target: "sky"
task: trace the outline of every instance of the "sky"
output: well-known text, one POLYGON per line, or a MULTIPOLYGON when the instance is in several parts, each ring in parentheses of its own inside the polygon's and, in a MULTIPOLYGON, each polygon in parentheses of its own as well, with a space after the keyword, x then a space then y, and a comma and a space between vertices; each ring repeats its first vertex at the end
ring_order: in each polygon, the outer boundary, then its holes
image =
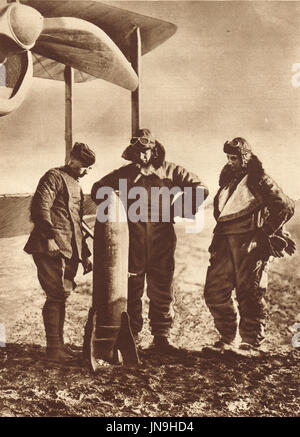
MULTIPOLYGON (((141 82, 141 127, 148 127, 165 147, 167 160, 180 164, 197 174, 210 188, 210 199, 217 190, 219 172, 225 163, 225 155, 222 150, 224 142, 237 136, 246 138, 263 163, 266 171, 294 199, 300 199, 299 167, 300 163, 300 75, 298 83, 295 69, 300 61, 300 2, 267 2, 141 1, 120 1, 111 4, 175 23, 179 28, 174 36, 156 49, 142 57, 141 82)), ((64 83, 35 78, 23 105, 13 113, 0 119, 2 175, 0 183, 0 193, 33 193, 40 176, 50 168, 64 164, 64 83)), ((129 140, 131 133, 130 92, 102 80, 97 80, 74 86, 73 140, 88 143, 96 151, 97 161, 91 173, 82 180, 83 189, 88 194, 93 183, 108 172, 124 164, 121 155, 129 140)))

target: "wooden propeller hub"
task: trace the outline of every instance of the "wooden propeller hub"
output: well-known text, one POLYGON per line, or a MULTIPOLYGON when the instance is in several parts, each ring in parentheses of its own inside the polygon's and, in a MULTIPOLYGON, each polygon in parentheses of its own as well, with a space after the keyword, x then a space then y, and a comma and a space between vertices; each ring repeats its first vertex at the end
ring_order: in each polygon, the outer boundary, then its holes
POLYGON ((12 39, 16 44, 24 49, 28 50, 33 47, 43 28, 43 16, 35 9, 31 7, 17 3, 15 3, 5 8, 0 18, 0 32, 12 39))

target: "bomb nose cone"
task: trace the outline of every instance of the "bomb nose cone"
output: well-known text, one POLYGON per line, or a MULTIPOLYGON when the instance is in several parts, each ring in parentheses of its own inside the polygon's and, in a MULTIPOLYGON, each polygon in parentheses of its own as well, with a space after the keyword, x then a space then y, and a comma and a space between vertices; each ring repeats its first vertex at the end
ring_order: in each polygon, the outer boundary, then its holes
POLYGON ((42 30, 43 26, 43 17, 38 11, 31 7, 17 3, 10 6, 7 11, 7 15, 8 25, 12 34, 11 36, 17 44, 26 49, 29 49, 33 47, 42 30))

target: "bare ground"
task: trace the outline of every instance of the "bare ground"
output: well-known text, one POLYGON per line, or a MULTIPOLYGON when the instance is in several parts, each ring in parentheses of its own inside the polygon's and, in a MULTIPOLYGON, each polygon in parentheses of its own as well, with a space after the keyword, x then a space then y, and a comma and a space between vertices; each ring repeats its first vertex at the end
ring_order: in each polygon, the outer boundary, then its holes
MULTIPOLYGON (((141 365, 135 367, 110 365, 104 362, 99 373, 93 375, 83 361, 72 367, 62 367, 44 362, 44 348, 45 344, 41 313, 44 297, 36 278, 35 268, 29 256, 22 253, 25 236, 0 240, 0 249, 3 254, 0 267, 0 289, 1 303, 0 322, 6 326, 8 360, 0 365, 0 416, 87 416, 110 417, 158 417, 245 416, 299 416, 299 349, 292 346, 292 325, 300 320, 299 298, 300 294, 299 256, 274 262, 270 269, 268 296, 269 316, 264 356, 260 358, 248 358, 231 355, 207 357, 200 350, 217 339, 212 320, 203 300, 203 288, 208 260, 207 248, 210 237, 208 232, 197 234, 185 234, 183 225, 176 225, 178 240, 176 260, 175 291, 176 296, 175 319, 172 335, 173 343, 184 349, 178 356, 166 357, 146 351, 141 353, 141 365)), ((68 305, 65 331, 67 343, 81 346, 84 327, 91 302, 91 274, 85 277, 79 274, 77 291, 71 296, 68 305)), ((147 297, 144 303, 145 326, 142 333, 140 346, 144 348, 151 342, 147 318, 147 297)))

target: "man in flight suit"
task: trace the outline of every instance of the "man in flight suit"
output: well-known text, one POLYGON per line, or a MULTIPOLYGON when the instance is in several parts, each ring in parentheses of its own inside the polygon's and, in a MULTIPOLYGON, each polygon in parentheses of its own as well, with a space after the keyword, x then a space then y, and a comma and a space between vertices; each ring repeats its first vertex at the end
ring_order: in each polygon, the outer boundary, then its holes
POLYGON ((267 282, 267 265, 270 256, 281 257, 287 252, 290 256, 295 250, 295 244, 284 230, 283 226, 292 216, 294 212, 294 203, 265 172, 259 159, 254 155, 248 142, 240 136, 224 143, 224 150, 227 156, 228 162, 222 170, 219 181, 220 187, 214 199, 214 216, 217 222, 210 248, 210 264, 208 268, 204 293, 206 303, 214 319, 215 325, 220 335, 220 339, 212 346, 207 349, 223 352, 227 349, 236 348, 232 344, 236 336, 237 330, 237 317, 232 298, 232 292, 235 288, 240 318, 239 327, 239 333, 242 341, 237 352, 244 355, 255 356, 260 356, 260 347, 265 337, 266 306, 264 297, 266 292, 267 282))
MULTIPOLYGON (((170 353, 175 352, 175 348, 170 344, 168 339, 173 319, 172 303, 173 299, 173 292, 174 256, 176 244, 176 237, 173 224, 174 223, 172 210, 168 220, 163 221, 161 211, 153 210, 151 199, 152 188, 169 188, 176 187, 183 191, 185 187, 189 187, 195 192, 199 187, 202 191, 201 201, 208 196, 208 190, 196 175, 189 172, 181 166, 165 161, 165 149, 152 135, 149 129, 140 129, 123 153, 122 158, 132 162, 110 173, 95 183, 92 189, 92 198, 97 204, 102 203, 97 195, 98 189, 105 186, 118 190, 120 180, 126 180, 128 191, 136 187, 143 188, 147 194, 147 200, 144 208, 147 218, 136 221, 132 221, 128 216, 129 236, 129 268, 128 291, 128 311, 133 335, 137 338, 143 324, 142 313, 142 298, 145 280, 147 281, 147 292, 149 299, 149 315, 151 331, 154 337, 153 347, 163 353, 170 353)), ((195 215, 199 206, 194 197, 192 208, 195 215)), ((130 198, 127 204, 130 208, 130 198)))

